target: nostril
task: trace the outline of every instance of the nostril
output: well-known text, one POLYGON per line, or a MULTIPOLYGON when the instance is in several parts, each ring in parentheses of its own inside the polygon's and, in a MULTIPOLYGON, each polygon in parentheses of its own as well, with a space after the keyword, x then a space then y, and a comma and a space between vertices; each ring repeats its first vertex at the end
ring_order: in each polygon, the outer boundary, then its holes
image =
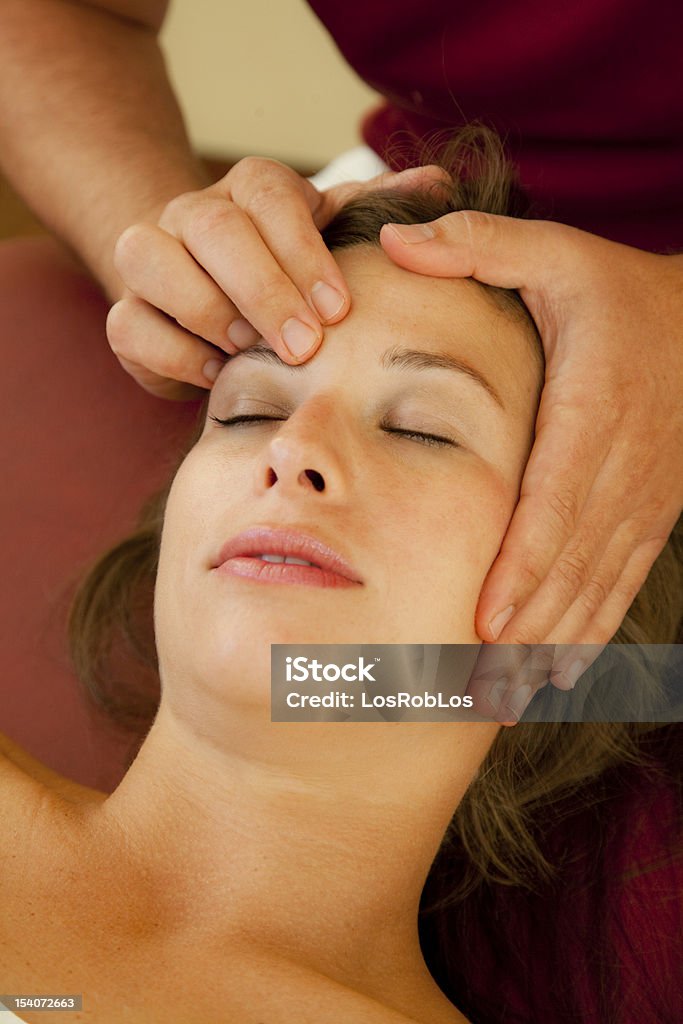
POLYGON ((324 480, 321 474, 315 470, 307 469, 305 472, 308 477, 311 481, 316 491, 323 491, 325 486, 324 480))

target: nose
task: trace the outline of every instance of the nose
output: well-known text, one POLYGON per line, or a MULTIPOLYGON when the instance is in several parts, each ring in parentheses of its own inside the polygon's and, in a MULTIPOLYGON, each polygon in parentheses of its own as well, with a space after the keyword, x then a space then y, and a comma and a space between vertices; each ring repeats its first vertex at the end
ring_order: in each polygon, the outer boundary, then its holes
POLYGON ((268 444, 260 470, 260 486, 265 490, 276 488, 283 495, 319 494, 329 499, 343 498, 348 488, 348 452, 343 451, 348 439, 348 429, 338 411, 330 401, 312 400, 298 408, 279 428, 268 444))

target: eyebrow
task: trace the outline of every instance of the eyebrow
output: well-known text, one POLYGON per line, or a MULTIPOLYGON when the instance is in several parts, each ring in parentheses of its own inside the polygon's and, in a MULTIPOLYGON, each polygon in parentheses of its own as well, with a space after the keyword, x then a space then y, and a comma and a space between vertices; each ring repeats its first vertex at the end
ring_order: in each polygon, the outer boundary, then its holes
MULTIPOLYGON (((437 369, 449 370, 466 376, 482 387, 495 402, 504 410, 505 406, 499 393, 490 381, 477 369, 464 359, 447 353, 432 352, 398 346, 394 346, 383 353, 380 364, 383 369, 397 368, 404 370, 422 371, 437 369)), ((279 365, 290 371, 306 370, 311 362, 293 365, 285 363, 270 346, 258 344, 242 351, 235 356, 231 360, 242 356, 260 361, 279 365)))

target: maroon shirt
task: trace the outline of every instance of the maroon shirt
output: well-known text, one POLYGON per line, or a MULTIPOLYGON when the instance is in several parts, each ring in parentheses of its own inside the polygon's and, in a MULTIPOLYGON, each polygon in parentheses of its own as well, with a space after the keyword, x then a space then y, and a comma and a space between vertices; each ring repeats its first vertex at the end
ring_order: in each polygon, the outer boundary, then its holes
MULTIPOLYGON (((308 0, 353 68, 389 101, 366 118, 362 131, 368 144, 396 167, 390 146, 407 131, 423 138, 436 130, 451 129, 472 120, 484 120, 503 135, 539 214, 630 244, 659 252, 683 248, 683 4, 674 0, 574 0, 570 5, 538 0, 477 0, 473 3, 439 0, 374 0, 360 4, 330 0, 308 0)), ((420 158, 413 148, 411 163, 420 158)))

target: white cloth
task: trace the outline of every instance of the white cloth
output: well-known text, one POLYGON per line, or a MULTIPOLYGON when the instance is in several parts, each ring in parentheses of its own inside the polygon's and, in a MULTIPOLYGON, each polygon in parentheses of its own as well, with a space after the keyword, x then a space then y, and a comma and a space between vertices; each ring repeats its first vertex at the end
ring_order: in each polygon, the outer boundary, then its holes
POLYGON ((337 185, 352 181, 366 181, 390 169, 370 147, 363 145, 346 151, 335 158, 325 167, 309 179, 317 189, 324 190, 337 185))

